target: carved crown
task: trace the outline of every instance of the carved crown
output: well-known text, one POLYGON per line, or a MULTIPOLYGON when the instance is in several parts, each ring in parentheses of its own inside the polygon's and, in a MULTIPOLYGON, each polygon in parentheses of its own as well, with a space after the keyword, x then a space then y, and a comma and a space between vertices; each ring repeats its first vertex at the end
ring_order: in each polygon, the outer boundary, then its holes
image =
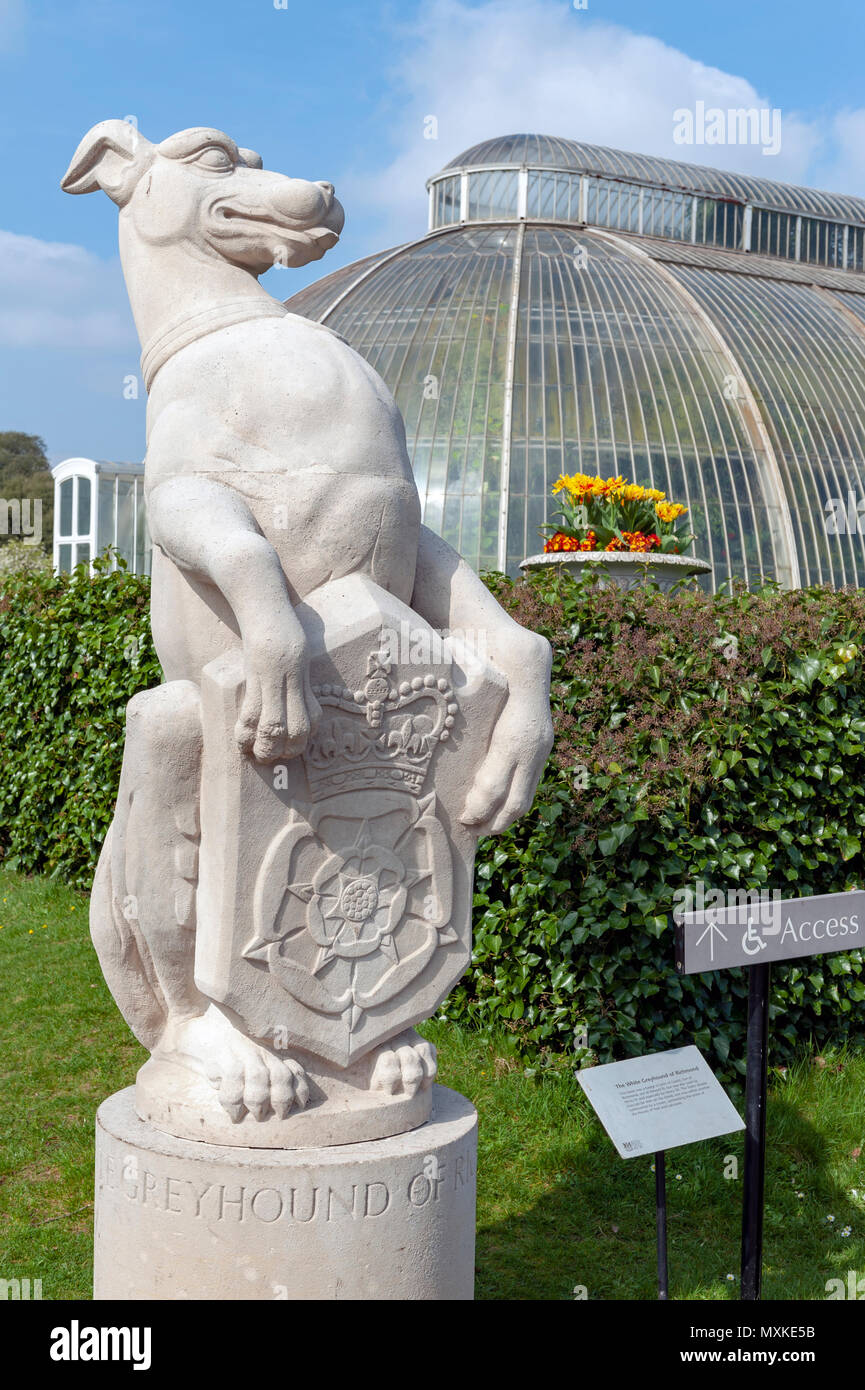
POLYGON ((303 758, 314 798, 340 791, 398 789, 420 796, 435 748, 449 738, 459 707, 448 679, 428 673, 394 683, 391 664, 381 651, 370 654, 364 686, 356 690, 325 682, 312 688, 323 709, 322 718, 303 758))

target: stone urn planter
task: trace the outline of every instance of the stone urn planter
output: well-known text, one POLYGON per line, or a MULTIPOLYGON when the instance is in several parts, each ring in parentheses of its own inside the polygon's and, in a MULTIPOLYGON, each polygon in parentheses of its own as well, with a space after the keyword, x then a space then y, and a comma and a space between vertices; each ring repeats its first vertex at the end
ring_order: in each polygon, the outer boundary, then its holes
POLYGON ((711 565, 705 561, 684 555, 619 551, 561 551, 540 553, 529 557, 521 562, 521 569, 525 571, 540 570, 554 565, 568 571, 577 579, 593 566, 604 585, 613 585, 625 589, 632 589, 654 581, 663 592, 668 591, 678 582, 687 577, 711 572, 711 565))

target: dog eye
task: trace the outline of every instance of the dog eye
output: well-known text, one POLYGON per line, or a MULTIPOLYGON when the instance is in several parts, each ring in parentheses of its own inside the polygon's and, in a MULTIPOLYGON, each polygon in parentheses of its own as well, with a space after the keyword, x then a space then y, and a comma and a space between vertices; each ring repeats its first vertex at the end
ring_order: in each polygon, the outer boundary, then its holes
POLYGON ((217 146, 211 146, 201 151, 195 158, 195 162, 200 164, 209 169, 222 170, 233 168, 233 162, 229 154, 224 148, 217 146))

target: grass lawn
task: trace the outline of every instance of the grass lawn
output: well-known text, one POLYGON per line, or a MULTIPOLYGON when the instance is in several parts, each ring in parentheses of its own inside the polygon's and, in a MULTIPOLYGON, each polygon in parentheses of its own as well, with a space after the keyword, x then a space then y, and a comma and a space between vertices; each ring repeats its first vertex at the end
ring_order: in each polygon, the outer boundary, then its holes
MULTIPOLYGON (((97 1104, 110 1093, 131 1083, 146 1054, 131 1037, 109 994, 88 937, 86 897, 47 879, 28 879, 7 871, 0 880, 0 1278, 41 1278, 45 1299, 89 1298, 91 1282, 93 1123, 97 1104)), ((528 1077, 505 1039, 490 1041, 436 1021, 423 1028, 439 1047, 440 1079, 472 1099, 480 1113, 477 1292, 480 1299, 572 1299, 575 1286, 584 1286, 590 1299, 654 1299, 654 1182, 650 1159, 619 1160, 567 1067, 528 1077)), ((773 1079, 768 1117, 769 1163, 765 1225, 764 1298, 825 1299, 827 1280, 865 1269, 865 1055, 824 1053, 773 1079)), ((668 1157, 671 1297, 682 1299, 733 1299, 738 1286, 726 1277, 737 1272, 742 1179, 725 1178, 726 1155, 743 1160, 739 1135, 675 1150, 668 1157)))

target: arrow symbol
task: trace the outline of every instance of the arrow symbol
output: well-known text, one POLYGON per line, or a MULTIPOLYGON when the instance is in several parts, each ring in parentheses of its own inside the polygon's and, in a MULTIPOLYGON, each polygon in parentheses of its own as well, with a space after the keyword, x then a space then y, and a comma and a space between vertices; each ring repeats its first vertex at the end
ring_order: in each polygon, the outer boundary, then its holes
POLYGON ((701 945, 707 934, 709 935, 710 943, 710 962, 714 962, 714 948, 715 932, 717 932, 722 941, 726 944, 728 939, 719 926, 711 919, 702 934, 695 943, 697 948, 701 945))

